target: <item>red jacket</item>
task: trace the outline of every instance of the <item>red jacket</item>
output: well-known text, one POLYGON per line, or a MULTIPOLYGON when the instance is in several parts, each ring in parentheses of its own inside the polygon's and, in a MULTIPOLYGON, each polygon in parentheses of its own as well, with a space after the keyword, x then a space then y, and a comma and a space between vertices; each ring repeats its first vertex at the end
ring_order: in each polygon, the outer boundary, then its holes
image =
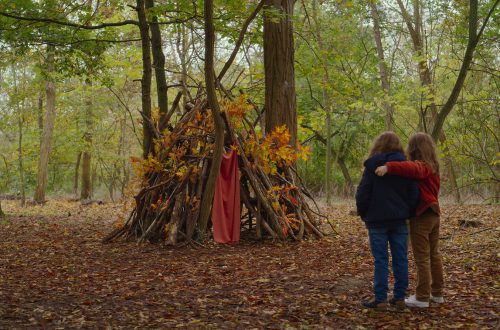
POLYGON ((399 162, 387 162, 386 165, 388 170, 388 174, 400 176, 408 178, 419 179, 418 183, 420 191, 420 200, 416 210, 416 215, 418 216, 424 213, 428 208, 432 208, 438 215, 440 212, 438 197, 440 186, 440 179, 439 175, 434 173, 431 167, 425 163, 420 161, 401 161, 399 162))

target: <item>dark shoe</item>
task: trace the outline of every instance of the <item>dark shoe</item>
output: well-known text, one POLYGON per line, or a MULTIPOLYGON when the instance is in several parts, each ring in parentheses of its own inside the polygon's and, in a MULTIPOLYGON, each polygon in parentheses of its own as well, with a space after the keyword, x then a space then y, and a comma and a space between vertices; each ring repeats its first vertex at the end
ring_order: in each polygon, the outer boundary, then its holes
POLYGON ((405 310, 406 307, 404 299, 398 300, 394 298, 392 298, 389 302, 390 306, 396 310, 398 311, 402 311, 405 310))
POLYGON ((384 302, 379 301, 375 300, 371 300, 373 301, 366 301, 361 304, 364 306, 364 307, 373 309, 377 311, 386 311, 387 309, 387 304, 384 302))

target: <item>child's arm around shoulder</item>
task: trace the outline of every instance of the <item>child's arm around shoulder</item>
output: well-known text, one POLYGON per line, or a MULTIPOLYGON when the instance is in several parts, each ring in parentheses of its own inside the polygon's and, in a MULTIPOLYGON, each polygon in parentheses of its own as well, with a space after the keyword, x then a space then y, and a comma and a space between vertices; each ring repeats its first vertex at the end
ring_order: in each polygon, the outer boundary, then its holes
POLYGON ((431 167, 425 163, 421 161, 398 161, 396 162, 387 162, 385 165, 387 170, 387 174, 396 175, 414 179, 423 179, 432 175, 433 172, 431 167))

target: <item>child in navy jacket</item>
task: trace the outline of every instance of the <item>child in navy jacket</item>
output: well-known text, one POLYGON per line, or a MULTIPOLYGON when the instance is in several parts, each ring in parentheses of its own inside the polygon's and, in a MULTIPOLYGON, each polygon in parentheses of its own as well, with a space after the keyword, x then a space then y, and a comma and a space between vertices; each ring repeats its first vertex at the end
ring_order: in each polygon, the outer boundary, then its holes
POLYGON ((385 132, 375 139, 368 158, 364 163, 364 173, 356 192, 356 204, 358 213, 364 221, 368 231, 371 251, 374 258, 374 289, 375 300, 368 302, 363 302, 364 307, 379 309, 387 309, 388 275, 388 245, 390 246, 394 278, 394 287, 392 304, 399 308, 404 308, 405 293, 408 286, 408 262, 407 253, 408 231, 407 220, 414 214, 416 206, 419 200, 419 191, 417 181, 394 176, 378 177, 375 173, 375 169, 387 162, 394 162, 406 160, 400 140, 394 132, 385 132))

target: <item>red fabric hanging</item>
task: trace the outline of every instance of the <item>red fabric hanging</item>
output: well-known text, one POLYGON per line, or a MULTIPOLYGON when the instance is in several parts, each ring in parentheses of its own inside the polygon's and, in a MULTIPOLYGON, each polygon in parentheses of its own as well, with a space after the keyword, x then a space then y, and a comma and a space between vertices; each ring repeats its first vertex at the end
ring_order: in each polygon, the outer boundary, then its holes
POLYGON ((214 240, 219 243, 226 243, 230 244, 237 243, 240 237, 240 185, 238 167, 238 156, 236 151, 232 150, 230 152, 223 155, 221 166, 217 180, 214 198, 211 219, 212 217, 214 240))

